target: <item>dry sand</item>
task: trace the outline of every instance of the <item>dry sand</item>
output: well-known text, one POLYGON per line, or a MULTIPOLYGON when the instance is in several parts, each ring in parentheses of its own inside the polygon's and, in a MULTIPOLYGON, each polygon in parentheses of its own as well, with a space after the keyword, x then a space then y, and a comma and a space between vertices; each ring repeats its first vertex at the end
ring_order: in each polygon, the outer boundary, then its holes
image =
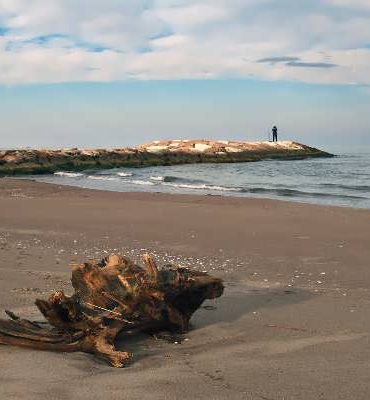
POLYGON ((224 297, 209 303, 194 315, 192 329, 181 344, 169 343, 144 336, 124 340, 118 345, 135 353, 134 363, 126 369, 114 369, 84 353, 60 354, 0 346, 0 399, 236 399, 274 400, 279 399, 370 399, 370 393, 370 335, 370 211, 253 199, 224 198, 215 196, 178 196, 163 194, 113 193, 55 186, 23 180, 0 179, 0 309, 10 309, 22 315, 39 318, 32 303, 36 297, 47 297, 55 288, 70 291, 68 263, 92 257, 100 258, 110 252, 120 252, 137 259, 144 250, 154 253, 160 264, 169 261, 208 271, 225 279, 226 288, 224 297))

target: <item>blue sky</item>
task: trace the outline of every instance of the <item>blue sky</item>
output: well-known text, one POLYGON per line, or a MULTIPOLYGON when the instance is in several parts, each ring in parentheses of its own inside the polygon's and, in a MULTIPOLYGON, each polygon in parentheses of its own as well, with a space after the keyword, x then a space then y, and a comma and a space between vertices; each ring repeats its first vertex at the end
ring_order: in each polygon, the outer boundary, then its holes
POLYGON ((281 137, 318 145, 370 143, 370 0, 364 0, 131 0, 0 0, 0 147, 117 146, 131 145, 159 138, 199 137, 230 138, 251 140, 265 139, 272 124, 277 124, 281 132, 281 137))

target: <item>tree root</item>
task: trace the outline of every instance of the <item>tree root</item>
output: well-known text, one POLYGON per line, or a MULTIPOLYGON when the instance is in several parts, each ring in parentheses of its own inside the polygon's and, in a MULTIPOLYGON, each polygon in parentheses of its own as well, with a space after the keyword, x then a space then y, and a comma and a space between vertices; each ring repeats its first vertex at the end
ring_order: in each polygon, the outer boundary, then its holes
POLYGON ((224 288, 221 280, 204 273, 170 266, 160 271, 151 255, 143 255, 144 266, 137 265, 127 258, 116 255, 112 255, 97 263, 93 259, 81 265, 74 265, 72 272, 72 284, 75 292, 70 298, 61 291, 57 291, 47 300, 37 299, 35 304, 49 324, 35 322, 20 318, 10 311, 6 311, 10 320, 0 320, 0 343, 41 350, 68 352, 80 351, 93 354, 105 360, 114 367, 123 367, 130 361, 132 354, 116 350, 114 344, 118 334, 129 331, 162 331, 167 330, 173 333, 182 333, 188 330, 190 318, 206 299, 211 299, 221 296, 224 288))

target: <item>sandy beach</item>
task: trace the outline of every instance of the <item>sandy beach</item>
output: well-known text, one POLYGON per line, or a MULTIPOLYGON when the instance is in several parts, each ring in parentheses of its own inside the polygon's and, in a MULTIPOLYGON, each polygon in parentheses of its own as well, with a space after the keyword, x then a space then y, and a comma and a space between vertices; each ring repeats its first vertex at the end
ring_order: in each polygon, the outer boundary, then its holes
POLYGON ((160 265, 170 262, 206 271, 225 280, 225 295, 215 301, 208 302, 194 316, 191 329, 181 344, 170 343, 143 335, 122 341, 118 346, 135 353, 133 364, 123 369, 114 369, 84 353, 60 354, 0 346, 0 399, 257 399, 269 400, 286 399, 368 399, 370 391, 369 373, 370 367, 370 263, 370 210, 344 208, 255 199, 176 195, 153 193, 121 193, 97 191, 3 178, 0 183, 0 316, 5 319, 4 309, 9 309, 24 317, 41 318, 33 304, 36 298, 46 298, 56 289, 71 291, 69 263, 93 257, 99 259, 111 253, 125 254, 137 260, 143 252, 153 253, 160 265))

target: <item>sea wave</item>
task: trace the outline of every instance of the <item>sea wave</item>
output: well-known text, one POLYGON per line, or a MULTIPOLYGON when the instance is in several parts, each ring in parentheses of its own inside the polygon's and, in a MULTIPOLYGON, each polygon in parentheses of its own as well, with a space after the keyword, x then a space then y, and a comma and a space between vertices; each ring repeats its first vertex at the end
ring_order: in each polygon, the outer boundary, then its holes
POLYGON ((174 193, 213 194, 244 197, 265 198, 322 204, 358 207, 370 209, 370 170, 369 154, 329 159, 320 159, 301 161, 295 161, 291 163, 274 161, 258 163, 211 165, 162 166, 138 169, 126 168, 114 168, 110 170, 68 171, 58 171, 52 177, 44 176, 39 180, 48 180, 54 183, 120 191, 143 191, 152 192, 157 191, 174 193))
MULTIPOLYGON (((148 177, 149 176, 139 176, 141 175, 139 172, 138 176, 140 182, 141 179, 143 182, 147 182, 151 181, 151 183, 150 184, 154 182, 157 184, 163 183, 164 182, 168 183, 172 183, 195 184, 207 184, 207 182, 203 180, 198 179, 194 179, 175 176, 169 175, 152 175, 148 177)), ((119 172, 114 175, 127 178, 132 176, 137 174, 135 174, 131 172, 119 172)), ((125 181, 128 182, 134 183, 133 181, 125 181)))
POLYGON ((366 192, 370 192, 370 186, 368 185, 348 185, 342 184, 326 183, 322 183, 324 184, 319 184, 319 186, 330 188, 347 190, 354 191, 366 192))
POLYGON ((94 180, 107 181, 113 181, 117 180, 116 178, 111 176, 95 175, 90 175, 86 178, 94 180))
POLYGON ((240 192, 243 190, 239 188, 237 188, 227 187, 214 185, 200 184, 199 185, 193 184, 187 184, 183 183, 179 184, 173 183, 164 182, 163 185, 178 188, 190 189, 197 190, 211 190, 211 191, 240 192))
POLYGON ((160 182, 161 182, 165 181, 165 177, 161 176, 151 176, 149 179, 153 181, 160 182))
POLYGON ((303 191, 291 189, 278 189, 258 187, 254 187, 252 188, 243 188, 241 191, 244 193, 273 195, 285 197, 294 197, 307 198, 305 197, 314 198, 330 198, 343 199, 362 200, 366 199, 365 197, 342 194, 336 194, 324 192, 313 192, 303 191))
POLYGON ((198 190, 213 191, 224 191, 241 192, 241 188, 236 188, 220 186, 215 185, 203 184, 180 183, 166 182, 162 176, 151 176, 150 179, 152 180, 127 180, 126 182, 131 184, 138 185, 159 186, 157 187, 163 186, 184 189, 198 190))
POLYGON ((133 176, 133 173, 125 172, 118 172, 117 175, 121 177, 129 177, 133 176))
POLYGON ((84 176, 83 175, 82 173, 68 172, 58 171, 60 172, 56 172, 53 174, 57 176, 61 176, 73 178, 84 176))
POLYGON ((165 176, 164 177, 164 182, 187 182, 191 181, 193 183, 204 183, 204 181, 192 179, 189 179, 175 176, 167 175, 165 176))
POLYGON ((175 182, 187 184, 207 184, 207 182, 203 180, 197 179, 193 179, 186 177, 187 178, 169 175, 160 176, 162 175, 160 175, 158 176, 151 176, 150 179, 151 180, 159 182, 173 183, 175 182))
MULTIPOLYGON (((187 179, 173 176, 169 176, 165 175, 167 176, 151 176, 150 179, 151 180, 159 182, 185 182, 189 181, 187 179)), ((193 182, 198 182, 196 181, 190 180, 193 182)))
POLYGON ((126 182, 137 185, 149 185, 151 186, 157 184, 155 183, 150 181, 140 180, 130 180, 126 182))

